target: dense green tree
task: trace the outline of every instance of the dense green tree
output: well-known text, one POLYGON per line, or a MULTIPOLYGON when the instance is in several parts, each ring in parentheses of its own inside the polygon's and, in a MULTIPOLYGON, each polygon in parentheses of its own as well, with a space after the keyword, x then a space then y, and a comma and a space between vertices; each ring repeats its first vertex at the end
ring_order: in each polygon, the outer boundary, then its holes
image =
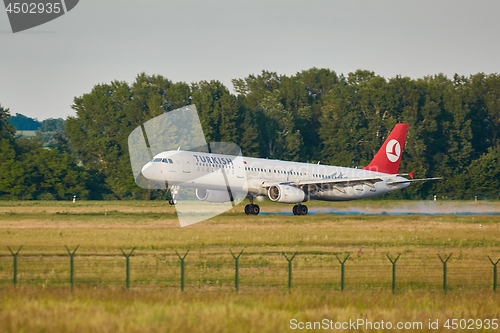
POLYGON ((140 188, 135 184, 130 163, 128 148, 128 137, 132 130, 147 121, 165 112, 188 104, 191 98, 189 86, 184 83, 174 84, 161 76, 151 76, 141 73, 137 77, 135 82, 130 86, 124 82, 114 81, 109 84, 101 84, 94 87, 91 92, 75 98, 73 108, 76 112, 76 116, 66 119, 66 131, 69 137, 69 144, 89 174, 91 178, 95 180, 91 197, 97 197, 98 193, 105 198, 133 198, 149 196, 148 192, 140 188))
POLYGON ((45 147, 57 147, 65 145, 62 141, 64 140, 65 134, 64 120, 61 118, 56 119, 50 118, 42 121, 41 124, 36 133, 36 136, 42 140, 42 145, 45 147))
POLYGON ((11 116, 8 121, 16 130, 20 130, 33 131, 38 129, 41 125, 41 123, 37 120, 18 113, 17 112, 15 116, 11 116))
POLYGON ((192 104, 196 105, 205 137, 207 142, 232 142, 237 137, 238 127, 237 121, 238 119, 238 102, 236 97, 230 94, 229 90, 219 81, 203 81, 192 85, 192 104))
POLYGON ((127 137, 131 130, 130 125, 130 120, 127 116, 126 108, 132 97, 129 86, 124 82, 115 81, 110 84, 103 84, 95 86, 91 92, 75 99, 72 107, 76 112, 76 117, 69 117, 66 121, 66 130, 69 137, 71 146, 86 169, 96 171, 106 176, 105 181, 108 190, 103 194, 111 193, 123 199, 133 187, 134 181, 129 164, 125 173, 121 167, 124 160, 128 160, 127 137))
POLYGON ((500 98, 500 76, 496 74, 487 75, 483 73, 479 73, 468 77, 455 75, 454 81, 457 91, 462 98, 469 111, 467 117, 471 122, 472 137, 470 141, 473 149, 473 157, 477 158, 484 153, 486 153, 489 147, 494 147, 498 144, 498 140, 500 121, 500 103, 498 102, 500 98))
POLYGON ((10 113, 9 109, 3 108, 0 104, 0 199, 6 196, 10 197, 11 193, 14 191, 13 182, 19 179, 22 175, 23 169, 20 163, 16 159, 15 134, 15 130, 9 122, 10 113))
POLYGON ((284 159, 296 161, 299 160, 299 152, 302 146, 302 138, 299 130, 296 129, 293 121, 293 117, 290 111, 286 110, 280 101, 278 92, 270 93, 262 100, 258 110, 259 128, 262 129, 262 140, 264 144, 264 155, 274 159, 284 159))
POLYGON ((53 118, 49 118, 44 120, 41 122, 41 126, 37 129, 42 132, 49 132, 64 131, 65 127, 64 126, 64 119, 60 118, 55 119, 53 118))
POLYGON ((87 198, 89 192, 86 188, 86 172, 80 167, 76 165, 74 157, 68 153, 62 152, 56 149, 44 149, 40 147, 40 143, 32 139, 23 139, 19 144, 24 152, 18 158, 23 165, 24 173, 23 175, 24 179, 23 184, 26 186, 21 196, 27 199, 70 200, 75 194, 79 198, 87 198))
POLYGON ((500 133, 500 75, 494 74, 495 75, 490 75, 485 79, 485 83, 487 90, 485 98, 485 102, 487 110, 487 116, 485 120, 487 127, 489 136, 488 140, 493 148, 494 147, 498 146, 500 133))
POLYGON ((8 108, 3 108, 0 103, 0 139, 6 139, 11 141, 15 138, 14 137, 15 130, 9 121, 10 117, 10 112, 8 108))
POLYGON ((257 123, 257 118, 256 114, 245 109, 245 107, 239 103, 239 107, 238 130, 238 135, 236 140, 234 143, 238 144, 241 149, 243 155, 251 157, 260 157, 259 144, 259 134, 260 134, 257 123))
MULTIPOLYGON (((328 93, 332 89, 337 85, 344 85, 343 79, 338 77, 336 73, 328 69, 311 68, 311 69, 300 72, 295 75, 294 79, 302 83, 306 92, 309 108, 307 117, 303 117, 308 120, 299 123, 304 145, 301 154, 304 160, 320 160, 322 144, 319 132, 320 125, 321 109, 323 105, 323 99, 328 93)), ((303 108, 302 110, 307 110, 303 108)))
POLYGON ((169 103, 167 100, 167 91, 171 84, 171 82, 161 76, 148 76, 144 73, 140 73, 137 77, 135 81, 130 87, 123 81, 121 88, 123 93, 120 114, 123 115, 123 125, 132 129, 145 121, 155 117, 169 110, 169 103))
POLYGON ((398 76, 388 79, 366 70, 358 70, 344 76, 327 69, 310 68, 290 76, 267 71, 233 80, 235 96, 220 81, 204 81, 187 84, 183 82, 175 83, 159 75, 139 74, 132 84, 116 81, 95 86, 92 91, 76 98, 73 107, 77 115, 66 120, 63 133, 61 120, 45 120, 38 133, 46 133, 56 150, 39 150, 42 140, 16 139, 14 129, 8 122, 9 110, 0 107, 0 198, 66 198, 71 191, 88 198, 146 198, 165 195, 146 191, 136 186, 132 175, 128 153, 128 136, 133 129, 158 115, 191 104, 196 105, 207 142, 233 142, 240 146, 244 155, 300 161, 320 161, 327 164, 355 167, 362 167, 368 164, 397 122, 410 124, 400 172, 416 171, 416 177, 443 176, 444 181, 416 183, 406 190, 390 195, 394 198, 430 198, 434 195, 452 198, 470 198, 475 195, 491 198, 498 198, 498 154, 500 123, 500 75, 479 73, 468 77, 456 75, 451 79, 442 74, 416 79, 398 76))
POLYGON ((336 85, 324 98, 320 123, 319 134, 322 141, 322 147, 320 159, 324 164, 329 164, 345 166, 358 166, 360 161, 357 158, 357 152, 362 141, 358 134, 358 129, 363 126, 361 116, 355 106, 355 93, 351 86, 336 85))
POLYGON ((466 181, 470 186, 466 197, 464 194, 463 198, 472 198, 477 196, 480 199, 493 199, 500 200, 500 194, 499 190, 500 186, 500 147, 496 146, 495 148, 490 148, 487 153, 483 154, 480 158, 472 162, 467 171, 466 177, 466 181))
POLYGON ((89 193, 87 189, 87 174, 81 167, 77 166, 74 158, 71 154, 54 149, 42 149, 40 139, 18 138, 13 145, 8 143, 6 139, 0 139, 0 149, 2 153, 0 159, 0 199, 39 199, 70 200, 74 194, 81 198, 87 198, 89 193))

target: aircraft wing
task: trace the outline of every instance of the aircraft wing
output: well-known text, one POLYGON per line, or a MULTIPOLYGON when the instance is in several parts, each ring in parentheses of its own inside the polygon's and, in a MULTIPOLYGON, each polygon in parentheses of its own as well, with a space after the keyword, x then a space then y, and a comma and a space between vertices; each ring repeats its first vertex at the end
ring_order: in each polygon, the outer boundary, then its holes
MULTIPOLYGON (((261 184, 262 188, 268 188, 275 185, 288 185, 298 187, 308 186, 313 187, 313 186, 320 189, 334 188, 344 193, 344 187, 352 187, 358 185, 365 185, 372 188, 375 188, 375 183, 384 181, 388 177, 361 177, 359 178, 345 178, 329 179, 307 180, 281 182, 273 181, 263 181, 261 184)), ((425 178, 421 179, 411 179, 388 181, 387 186, 418 181, 440 180, 443 178, 425 178)))
POLYGON ((306 185, 307 186, 318 186, 316 187, 330 186, 347 187, 359 185, 366 185, 373 188, 375 183, 383 181, 382 177, 366 177, 364 178, 345 178, 329 179, 307 180, 301 180, 296 182, 292 181, 288 182, 280 182, 266 181, 262 183, 262 187, 266 188, 270 187, 274 185, 283 184, 299 187, 306 185))
POLYGON ((349 178, 327 179, 316 180, 300 181, 294 183, 299 186, 306 185, 314 185, 318 186, 327 185, 335 185, 345 187, 360 185, 366 185, 373 188, 375 183, 383 181, 383 179, 379 177, 367 177, 363 178, 349 178))

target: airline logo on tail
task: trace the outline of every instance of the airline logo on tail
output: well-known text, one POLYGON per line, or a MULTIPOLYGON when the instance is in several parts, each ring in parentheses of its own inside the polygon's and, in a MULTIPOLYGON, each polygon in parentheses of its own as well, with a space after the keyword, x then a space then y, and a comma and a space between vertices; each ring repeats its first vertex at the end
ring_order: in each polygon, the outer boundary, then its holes
POLYGON ((397 140, 393 139, 391 140, 390 140, 386 146, 386 155, 389 161, 394 162, 398 161, 401 155, 401 147, 400 143, 397 140))
POLYGON ((370 164, 363 169, 367 170, 389 174, 397 174, 401 160, 401 156, 403 152, 408 126, 408 124, 398 123, 391 132, 380 149, 374 157, 370 164))

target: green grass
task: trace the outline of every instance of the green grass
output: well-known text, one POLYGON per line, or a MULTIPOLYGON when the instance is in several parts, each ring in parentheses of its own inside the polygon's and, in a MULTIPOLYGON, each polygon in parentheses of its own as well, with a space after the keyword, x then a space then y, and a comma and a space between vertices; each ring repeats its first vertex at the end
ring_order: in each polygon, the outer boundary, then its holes
MULTIPOLYGON (((291 207, 265 202, 259 204, 268 214, 255 217, 243 215, 241 205, 224 214, 188 227, 180 228, 173 208, 164 202, 0 202, 0 332, 274 332, 290 330, 289 320, 295 318, 301 321, 365 319, 392 321, 418 320, 427 323, 429 319, 443 322, 448 318, 500 318, 500 299, 492 290, 493 267, 487 258, 500 259, 500 217, 485 215, 439 215, 435 216, 345 215, 319 214, 297 217, 280 213, 291 207), (69 292, 69 257, 64 246, 74 249, 79 244, 75 259, 75 292, 69 292), (179 292, 180 269, 176 249, 182 254, 189 249, 186 259, 186 292, 179 292), (234 261, 229 249, 235 252, 244 249, 240 262, 240 292, 234 292, 234 261), (127 252, 136 247, 131 259, 131 289, 125 290, 125 260, 121 253, 121 247, 127 252), (6 246, 15 250, 22 245, 18 260, 18 286, 12 287, 12 257, 6 246), (442 292, 443 266, 438 257, 438 252, 442 256, 453 254, 448 264, 448 294, 442 292), (288 267, 283 254, 299 253, 293 262, 293 286, 290 292, 287 287, 288 267), (333 253, 342 257, 351 253, 346 263, 345 291, 340 292, 340 265, 333 253), (391 294, 392 266, 387 256, 397 257, 397 294, 391 294)), ((386 209, 404 205, 420 205, 412 202, 365 201, 358 203, 311 203, 310 207, 386 209)), ((463 202, 438 202, 446 208, 464 206, 463 202)), ((480 203, 482 208, 498 209, 499 203, 480 203)))

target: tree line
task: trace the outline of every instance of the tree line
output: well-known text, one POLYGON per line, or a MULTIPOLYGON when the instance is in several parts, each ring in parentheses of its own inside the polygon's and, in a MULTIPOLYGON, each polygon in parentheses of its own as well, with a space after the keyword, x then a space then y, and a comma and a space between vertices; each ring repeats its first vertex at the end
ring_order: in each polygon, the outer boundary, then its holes
POLYGON ((160 75, 139 74, 133 83, 118 81, 96 85, 91 91, 75 98, 72 107, 77 113, 64 121, 64 129, 51 136, 53 149, 41 149, 41 138, 27 139, 19 138, 8 121, 10 110, 0 107, 0 199, 69 199, 74 195, 88 199, 149 199, 166 198, 166 193, 141 189, 134 183, 128 154, 127 139, 132 130, 146 121, 166 112, 191 104, 196 105, 207 142, 234 142, 240 146, 244 155, 248 156, 356 167, 367 165, 397 122, 405 122, 410 126, 401 166, 403 172, 416 171, 416 177, 444 177, 443 181, 414 184, 406 190, 391 194, 390 198, 413 199, 429 199, 435 196, 453 199, 500 199, 499 133, 500 129, 500 75, 479 73, 468 77, 456 75, 451 79, 441 74, 417 79, 398 76, 388 79, 366 70, 358 70, 345 76, 328 69, 311 68, 290 76, 264 71, 259 74, 233 80, 234 93, 218 81, 203 81, 190 84, 172 81, 160 75))

